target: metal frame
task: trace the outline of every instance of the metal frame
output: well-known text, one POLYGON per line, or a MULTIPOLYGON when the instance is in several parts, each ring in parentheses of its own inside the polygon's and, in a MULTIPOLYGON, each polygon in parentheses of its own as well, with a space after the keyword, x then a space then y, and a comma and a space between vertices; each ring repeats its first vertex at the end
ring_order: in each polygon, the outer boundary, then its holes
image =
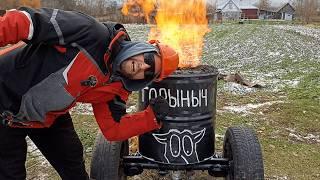
POLYGON ((142 173, 144 169, 150 169, 159 170, 159 172, 165 172, 171 170, 175 171, 182 170, 190 171, 195 170, 208 170, 208 172, 211 176, 220 177, 224 177, 227 175, 230 168, 230 165, 232 162, 225 158, 219 158, 217 157, 208 159, 208 160, 199 163, 193 164, 182 165, 168 164, 159 163, 143 158, 142 156, 138 155, 139 156, 123 156, 121 164, 124 169, 125 174, 128 176, 132 176, 137 175, 142 173))

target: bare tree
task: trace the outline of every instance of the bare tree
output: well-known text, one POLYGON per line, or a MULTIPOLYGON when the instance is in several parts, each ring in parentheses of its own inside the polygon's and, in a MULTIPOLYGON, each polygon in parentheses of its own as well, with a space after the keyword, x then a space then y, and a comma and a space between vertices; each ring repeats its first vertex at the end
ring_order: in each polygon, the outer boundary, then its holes
POLYGON ((296 12, 296 18, 300 18, 298 19, 302 20, 304 8, 303 3, 304 3, 303 0, 294 0, 293 4, 295 8, 296 12))
MULTIPOLYGON (((61 0, 41 0, 41 6, 45 7, 56 8, 67 10, 74 10, 76 7, 76 0, 67 0, 69 1, 61 0)), ((28 1, 30 0, 26 0, 28 1)))
POLYGON ((213 22, 216 10, 216 6, 215 1, 211 0, 209 0, 211 1, 207 0, 207 8, 206 6, 207 10, 207 18, 209 22, 209 23, 213 22))
POLYGON ((18 7, 18 1, 16 0, 0 0, 0 9, 6 10, 4 9, 10 9, 18 7))
POLYGON ((315 17, 317 14, 317 1, 315 0, 305 0, 305 9, 304 14, 305 18, 304 19, 305 23, 307 23, 307 24, 311 22, 313 17, 315 17))
POLYGON ((96 7, 97 5, 96 11, 97 15, 104 15, 105 14, 106 4, 105 0, 97 0, 96 3, 96 7))
POLYGON ((319 5, 317 0, 295 0, 294 4, 296 11, 297 17, 305 23, 307 23, 307 24, 311 22, 313 17, 317 16, 317 12, 318 6, 319 5))
POLYGON ((20 0, 19 2, 19 6, 27 6, 35 8, 39 8, 41 4, 40 0, 20 0))
POLYGON ((41 4, 40 0, 0 0, 0 9, 4 9, 3 10, 7 9, 11 9, 16 8, 20 6, 27 6, 31 7, 38 8, 42 5, 41 4))
POLYGON ((261 0, 259 1, 259 5, 258 5, 260 10, 266 10, 270 7, 270 3, 269 0, 261 0))

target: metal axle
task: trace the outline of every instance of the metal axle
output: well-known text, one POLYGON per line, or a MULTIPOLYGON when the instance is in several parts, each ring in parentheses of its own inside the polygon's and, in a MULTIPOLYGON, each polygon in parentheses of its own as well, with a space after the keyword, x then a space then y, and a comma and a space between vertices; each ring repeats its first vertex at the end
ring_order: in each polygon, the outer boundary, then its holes
POLYGON ((188 171, 197 170, 208 170, 208 173, 212 176, 219 177, 223 177, 227 175, 229 168, 229 163, 228 159, 222 158, 212 158, 208 160, 195 164, 180 165, 168 164, 163 164, 154 162, 144 158, 141 156, 124 156, 122 161, 122 165, 124 169, 125 174, 129 176, 132 176, 137 175, 142 173, 144 169, 153 169, 161 171, 166 171, 170 170, 175 171, 184 170, 188 171))

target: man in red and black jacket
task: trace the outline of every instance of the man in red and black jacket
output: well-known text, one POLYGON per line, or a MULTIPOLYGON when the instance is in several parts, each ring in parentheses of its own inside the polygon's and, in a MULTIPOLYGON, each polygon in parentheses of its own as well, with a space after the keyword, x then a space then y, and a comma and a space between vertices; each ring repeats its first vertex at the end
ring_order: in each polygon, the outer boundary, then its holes
POLYGON ((159 123, 164 116, 157 110, 166 106, 166 101, 160 98, 153 101, 145 110, 132 114, 125 114, 125 104, 131 92, 140 90, 154 81, 159 81, 171 74, 178 67, 179 59, 177 53, 171 48, 156 41, 147 43, 141 42, 131 42, 122 24, 112 23, 100 23, 83 13, 43 8, 39 10, 23 7, 18 10, 9 10, 0 20, 0 47, 10 44, 16 44, 0 53, 0 179, 26 179, 25 163, 27 148, 25 137, 29 136, 57 171, 62 179, 89 179, 85 170, 82 151, 83 147, 74 129, 68 110, 74 106, 76 102, 91 103, 97 123, 105 137, 111 141, 120 141, 161 127, 159 123))

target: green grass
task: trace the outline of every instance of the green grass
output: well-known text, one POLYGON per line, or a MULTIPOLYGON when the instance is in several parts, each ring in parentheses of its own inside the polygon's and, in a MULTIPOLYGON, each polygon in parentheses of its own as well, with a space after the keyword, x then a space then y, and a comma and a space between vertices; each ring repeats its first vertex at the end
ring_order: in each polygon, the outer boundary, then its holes
MULTIPOLYGON (((288 97, 285 103, 274 104, 267 108, 260 108, 254 111, 255 114, 244 116, 237 114, 223 112, 217 115, 217 133, 222 135, 228 126, 243 125, 251 127, 255 129, 259 137, 263 151, 266 177, 286 177, 289 179, 313 179, 315 180, 320 178, 319 172, 320 162, 320 144, 309 142, 301 142, 289 137, 289 129, 293 129, 297 135, 306 136, 309 134, 320 135, 319 82, 319 72, 310 72, 303 76, 300 83, 294 88, 285 88, 284 91, 288 97), (259 114, 261 111, 263 115, 259 114)), ((267 93, 259 92, 243 96, 230 94, 226 92, 220 92, 218 95, 218 109, 227 104, 234 103, 238 105, 252 103, 258 103, 277 100, 277 94, 269 92, 267 93)), ((222 148, 222 140, 217 141, 218 150, 222 148)), ((295 75, 285 76, 289 79, 298 77, 295 75)))
MULTIPOLYGON (((319 106, 314 106, 313 103, 302 101, 292 101, 291 103, 277 104, 267 108, 258 109, 255 114, 244 116, 237 114, 223 112, 225 113, 218 113, 216 123, 216 133, 223 135, 228 126, 247 126, 253 128, 257 133, 261 143, 263 152, 266 177, 270 178, 274 176, 279 177, 286 177, 289 179, 312 179, 316 180, 319 176, 320 158, 320 144, 314 144, 306 142, 300 142, 288 137, 290 132, 286 128, 294 129, 299 135, 306 136, 309 132, 319 136, 320 128, 319 115, 320 113, 319 106), (263 115, 258 114, 259 111, 263 111, 263 115)), ((216 144, 217 150, 222 150, 222 140, 218 139, 216 144)), ((255 99, 266 98, 264 95, 257 95, 255 99)), ((220 98, 218 102, 225 96, 219 94, 220 98)), ((228 102, 234 102, 234 99, 229 99, 228 102)))
POLYGON ((93 147, 98 130, 99 129, 95 120, 93 116, 85 115, 73 115, 74 123, 75 128, 80 139, 83 145, 85 150, 90 149, 93 147))
MULTIPOLYGON (((304 59, 294 62, 291 58, 283 57, 282 61, 277 64, 259 67, 263 71, 268 72, 281 69, 286 73, 277 76, 281 81, 290 80, 297 80, 300 82, 295 86, 284 86, 280 91, 276 92, 261 90, 243 95, 232 94, 224 91, 219 91, 217 101, 217 108, 220 109, 231 104, 239 106, 251 103, 254 104, 280 100, 284 103, 277 103, 267 107, 263 107, 253 110, 253 114, 244 115, 227 112, 220 112, 217 114, 216 127, 216 133, 223 135, 227 127, 234 126, 244 125, 255 129, 260 140, 263 152, 266 178, 308 179, 315 180, 320 179, 320 173, 319 169, 320 165, 320 144, 313 141, 304 140, 300 141, 289 136, 290 132, 305 138, 308 134, 320 135, 320 70, 319 63, 308 59, 304 59)), ((218 150, 222 150, 222 139, 217 139, 216 145, 218 150)), ((225 82, 218 82, 218 88, 222 88, 225 82)))
POLYGON ((265 170, 266 175, 270 177, 275 176, 282 177, 286 177, 289 179, 313 179, 315 180, 320 178, 319 170, 320 164, 320 156, 319 145, 306 144, 304 143, 289 142, 286 140, 280 139, 260 138, 261 143, 264 151, 263 151, 265 170))

